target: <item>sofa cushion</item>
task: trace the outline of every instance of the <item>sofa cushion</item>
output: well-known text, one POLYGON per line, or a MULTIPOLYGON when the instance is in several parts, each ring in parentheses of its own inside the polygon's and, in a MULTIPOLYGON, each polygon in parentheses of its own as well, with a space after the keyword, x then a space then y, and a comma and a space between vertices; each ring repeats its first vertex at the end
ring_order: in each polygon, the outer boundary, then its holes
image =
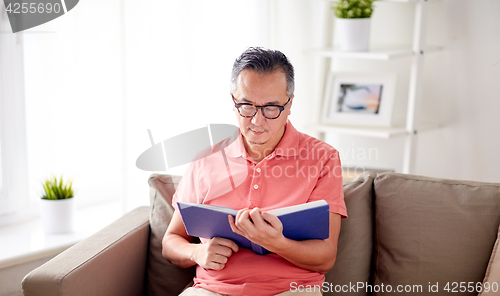
POLYGON ((490 259, 482 285, 481 291, 477 296, 484 296, 497 295, 500 291, 500 249, 499 251, 500 245, 500 227, 499 229, 496 241, 493 250, 491 254, 490 259))
MULTIPOLYGON (((405 295, 422 295, 429 292, 429 287, 433 288, 431 295, 449 295, 454 284, 482 282, 496 237, 500 219, 500 184, 447 180, 391 173, 385 173, 378 176, 374 181, 375 195, 375 223, 374 284, 372 288, 377 291, 374 295, 392 295, 398 287, 409 290, 405 295), (411 293, 420 288, 422 293, 411 293), (392 293, 386 291, 391 284, 392 293), (382 292, 382 283, 386 289, 382 292), (449 290, 445 290, 447 283, 449 290)), ((477 295, 477 292, 466 292, 459 295, 477 295)))
POLYGON ((173 214, 173 210, 171 202, 176 186, 180 182, 180 177, 167 175, 154 174, 149 177, 150 191, 150 202, 151 206, 150 219, 150 225, 151 229, 147 271, 146 289, 149 296, 164 295, 178 295, 194 277, 195 273, 195 267, 186 269, 180 268, 170 263, 162 257, 162 240, 173 214))
POLYGON ((353 284, 370 282, 373 245, 373 181, 377 174, 373 173, 365 172, 352 182, 344 185, 344 197, 349 218, 342 220, 338 244, 337 259, 333 268, 325 275, 324 295, 336 295, 335 288, 346 291, 349 289, 348 295, 369 295, 364 289, 352 289, 353 284))

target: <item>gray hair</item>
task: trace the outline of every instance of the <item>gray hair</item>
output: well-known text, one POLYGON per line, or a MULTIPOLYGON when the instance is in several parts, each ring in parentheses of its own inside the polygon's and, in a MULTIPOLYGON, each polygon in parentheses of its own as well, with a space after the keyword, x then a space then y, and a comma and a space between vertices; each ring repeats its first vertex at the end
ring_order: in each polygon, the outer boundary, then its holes
POLYGON ((285 74, 287 83, 287 96, 292 97, 294 93, 294 69, 292 65, 284 54, 277 50, 272 50, 259 47, 250 47, 237 58, 234 62, 231 75, 230 88, 231 93, 235 92, 237 88, 237 79, 241 71, 245 69, 253 70, 259 72, 261 75, 271 73, 275 71, 281 71, 285 74))

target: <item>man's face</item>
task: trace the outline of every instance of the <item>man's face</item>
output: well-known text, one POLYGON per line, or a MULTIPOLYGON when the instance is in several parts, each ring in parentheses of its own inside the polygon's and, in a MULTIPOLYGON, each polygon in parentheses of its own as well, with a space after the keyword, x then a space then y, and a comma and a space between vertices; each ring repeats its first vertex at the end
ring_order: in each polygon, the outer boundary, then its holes
MULTIPOLYGON (((286 75, 281 71, 276 71, 262 75, 256 71, 246 69, 241 71, 237 79, 236 90, 233 95, 237 103, 249 103, 257 106, 270 105, 277 105, 282 106, 286 104, 289 99, 286 92, 287 88, 286 75)), ((243 136, 245 147, 250 154, 250 150, 262 152, 268 150, 272 151, 279 142, 284 133, 284 127, 288 117, 293 97, 291 98, 290 103, 277 119, 268 119, 263 116, 261 108, 257 111, 256 115, 250 118, 246 118, 239 115, 238 110, 234 108, 235 113, 238 121, 240 130, 243 136)))

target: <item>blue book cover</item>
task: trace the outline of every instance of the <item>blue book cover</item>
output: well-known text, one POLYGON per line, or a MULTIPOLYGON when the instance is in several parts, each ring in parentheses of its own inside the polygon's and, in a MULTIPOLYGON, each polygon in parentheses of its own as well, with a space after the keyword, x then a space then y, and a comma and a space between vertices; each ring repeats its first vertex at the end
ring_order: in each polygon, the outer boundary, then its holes
MULTIPOLYGON (((192 203, 178 202, 178 207, 185 227, 188 235, 209 239, 216 237, 231 239, 241 247, 252 249, 255 253, 263 255, 270 252, 261 246, 253 243, 244 237, 233 232, 229 224, 228 215, 236 216, 237 210, 225 207, 210 205, 192 203)), ((283 235, 290 239, 296 240, 319 239, 325 239, 329 237, 329 206, 326 201, 322 200, 313 202, 275 209, 268 212, 277 216, 281 221, 283 225, 283 235)))

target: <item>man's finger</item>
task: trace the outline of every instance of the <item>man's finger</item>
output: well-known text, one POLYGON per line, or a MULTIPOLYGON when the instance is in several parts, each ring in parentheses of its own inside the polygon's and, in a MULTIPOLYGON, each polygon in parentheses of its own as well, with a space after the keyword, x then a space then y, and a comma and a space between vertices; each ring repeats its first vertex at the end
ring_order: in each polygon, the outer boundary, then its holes
POLYGON ((235 221, 236 223, 240 223, 250 219, 249 212, 249 210, 247 209, 243 209, 239 211, 238 210, 235 221))
POLYGON ((228 260, 228 257, 223 255, 219 255, 218 254, 214 255, 214 256, 212 261, 219 264, 226 264, 228 260))
POLYGON ((212 261, 207 264, 206 269, 218 270, 222 270, 225 266, 226 265, 222 263, 218 263, 212 261))
MULTIPOLYGON (((229 239, 217 237, 215 238, 214 238, 219 245, 230 248, 233 252, 238 252, 239 248, 237 244, 233 241, 229 239)), ((230 257, 230 254, 229 255, 230 257)))
POLYGON ((245 209, 243 210, 239 210, 235 220, 235 225, 246 237, 247 232, 253 228, 254 226, 249 213, 249 210, 245 209))
POLYGON ((274 229, 281 230, 282 228, 282 223, 280 219, 276 216, 267 212, 263 212, 262 215, 263 219, 269 223, 274 229))
POLYGON ((228 218, 230 226, 233 232, 238 234, 244 236, 244 234, 235 224, 235 217, 231 216, 233 215, 228 215, 228 218))
POLYGON ((264 219, 261 214, 261 210, 259 208, 255 208, 250 211, 249 215, 252 220, 253 224, 257 227, 265 227, 266 225, 266 221, 265 223, 264 219))

